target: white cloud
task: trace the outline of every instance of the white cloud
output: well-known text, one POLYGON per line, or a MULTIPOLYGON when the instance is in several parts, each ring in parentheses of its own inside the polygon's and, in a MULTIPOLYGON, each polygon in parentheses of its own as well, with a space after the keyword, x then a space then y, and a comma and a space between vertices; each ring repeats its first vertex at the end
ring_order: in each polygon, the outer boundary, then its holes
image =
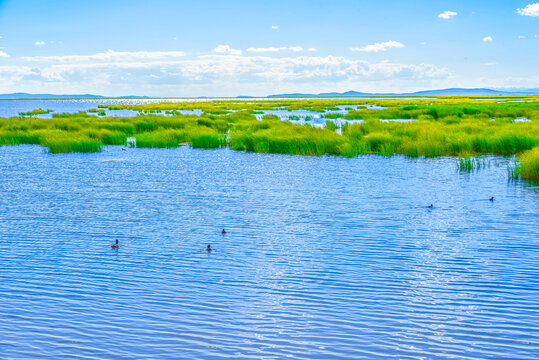
POLYGON ((303 48, 300 46, 292 46, 294 47, 289 47, 283 50, 287 50, 295 52, 299 52, 303 51, 303 48))
POLYGON ((526 37, 527 36, 521 35, 517 38, 521 39, 525 39, 526 37))
POLYGON ((0 58, 8 58, 9 56, 8 54, 2 51, 0 51, 0 58))
POLYGON ((76 55, 54 56, 44 56, 22 57, 23 60, 28 61, 47 61, 70 62, 104 61, 147 60, 151 60, 172 58, 176 58, 185 56, 185 53, 180 51, 164 51, 150 52, 146 51, 132 52, 120 52, 112 50, 108 50, 105 52, 88 55, 76 55))
POLYGON ((354 47, 349 50, 354 51, 374 52, 385 51, 392 48, 403 48, 404 44, 401 43, 396 41, 390 40, 391 41, 377 43, 369 45, 362 47, 354 47))
POLYGON ((233 49, 228 45, 218 45, 213 51, 213 52, 220 53, 228 53, 234 55, 241 55, 242 53, 242 51, 241 50, 233 49))
POLYGON ((482 39, 484 42, 488 42, 493 41, 493 38, 491 36, 487 36, 482 39))
POLYGON ((312 52, 316 52, 317 50, 317 48, 313 47, 309 48, 308 47, 308 51, 312 52))
POLYGON ((517 11, 520 15, 524 16, 528 16, 535 17, 539 16, 539 2, 535 3, 529 4, 527 6, 522 9, 518 8, 517 11))
POLYGON ((43 41, 36 41, 35 44, 36 46, 40 46, 45 45, 45 42, 43 41))
POLYGON ((261 52, 273 52, 284 51, 288 51, 299 52, 304 50, 301 46, 293 46, 291 47, 277 47, 257 48, 249 48, 245 51, 250 52, 256 52, 260 53, 261 52))
POLYGON ((451 11, 445 11, 442 13, 438 14, 438 18, 445 19, 450 19, 452 17, 457 15, 457 12, 451 11))
POLYGON ((484 65, 491 66, 497 65, 500 63, 496 62, 489 62, 484 65))
POLYGON ((136 88, 145 89, 152 84, 161 84, 158 91, 165 92, 168 86, 206 86, 206 89, 214 89, 216 84, 222 85, 228 83, 245 89, 263 83, 268 89, 269 93, 273 92, 277 83, 296 83, 307 84, 322 81, 334 84, 345 81, 368 81, 413 80, 446 78, 449 74, 447 70, 430 64, 404 64, 385 62, 376 63, 333 56, 319 57, 313 56, 281 57, 233 55, 224 53, 186 58, 164 59, 141 59, 137 60, 116 56, 106 61, 102 61, 103 53, 83 56, 73 55, 53 57, 54 61, 44 57, 24 58, 30 63, 25 66, 0 67, 0 89, 16 86, 21 87, 26 84, 32 84, 36 86, 57 86, 62 92, 79 86, 81 92, 95 88, 111 89, 117 86, 125 86, 125 91, 136 88), (69 84, 69 89, 61 90, 61 84, 69 84))
POLYGON ((369 91, 404 91, 409 89, 442 87, 450 84, 451 74, 446 68, 430 64, 397 63, 388 61, 372 62, 340 56, 320 56, 309 52, 245 53, 241 55, 232 54, 229 47, 222 53, 209 52, 204 55, 188 54, 181 52, 131 52, 109 51, 83 55, 41 56, 18 58, 17 65, 0 66, 0 93, 14 91, 57 93, 96 93, 113 96, 132 94, 155 96, 199 96, 225 96, 246 94, 257 95, 290 92, 319 92, 325 89, 339 91, 353 89, 369 91))
POLYGON ((277 27, 279 26, 273 25, 272 24, 271 29, 276 30, 280 27, 277 27))

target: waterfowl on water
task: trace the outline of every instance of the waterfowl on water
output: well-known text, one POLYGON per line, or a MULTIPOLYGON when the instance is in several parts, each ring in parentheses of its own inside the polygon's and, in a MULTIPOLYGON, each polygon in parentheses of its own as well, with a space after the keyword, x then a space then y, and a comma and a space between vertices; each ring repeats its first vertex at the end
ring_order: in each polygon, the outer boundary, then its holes
POLYGON ((493 202, 495 198, 494 197, 493 195, 489 200, 492 202, 493 202))
POLYGON ((210 252, 214 249, 211 248, 211 245, 208 245, 205 249, 205 251, 210 252))
POLYGON ((223 228, 221 233, 224 235, 227 233, 225 229, 223 228))
POLYGON ((110 245, 112 249, 118 249, 119 247, 119 242, 117 238, 115 244, 110 245))
POLYGON ((433 204, 431 204, 427 207, 430 209, 432 209, 434 207, 433 204))

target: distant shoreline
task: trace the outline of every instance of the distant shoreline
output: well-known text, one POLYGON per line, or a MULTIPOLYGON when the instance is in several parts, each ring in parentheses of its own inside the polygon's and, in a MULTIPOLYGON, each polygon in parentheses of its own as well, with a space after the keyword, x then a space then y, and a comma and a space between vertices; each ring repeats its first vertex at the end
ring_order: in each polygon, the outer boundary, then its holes
POLYGON ((0 94, 0 100, 8 99, 11 100, 27 100, 34 99, 47 100, 70 99, 203 99, 205 98, 218 99, 265 98, 277 98, 281 97, 286 98, 291 97, 295 98, 299 97, 310 98, 345 97, 383 97, 387 96, 396 97, 407 96, 407 97, 430 96, 516 96, 539 95, 539 88, 512 90, 497 90, 486 88, 446 88, 448 89, 425 90, 403 93, 372 93, 355 91, 339 92, 331 92, 314 94, 300 93, 271 94, 266 96, 247 96, 243 95, 233 96, 197 96, 161 97, 129 95, 115 97, 90 94, 68 94, 64 95, 52 94, 11 93, 7 94, 0 94))

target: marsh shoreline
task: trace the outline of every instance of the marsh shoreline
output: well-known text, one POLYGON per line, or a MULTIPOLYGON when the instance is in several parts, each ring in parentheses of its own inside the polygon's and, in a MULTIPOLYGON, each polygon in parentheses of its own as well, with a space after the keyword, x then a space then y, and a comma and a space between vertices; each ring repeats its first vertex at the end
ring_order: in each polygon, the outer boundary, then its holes
MULTIPOLYGON (((117 145, 156 148, 170 148, 187 144, 195 148, 213 148, 228 147, 233 150, 296 155, 334 155, 352 157, 362 154, 375 154, 387 156, 401 154, 411 157, 455 156, 462 159, 485 155, 517 155, 519 160, 515 164, 514 176, 535 180, 539 180, 539 150, 533 150, 539 143, 539 105, 537 96, 495 97, 466 97, 400 98, 384 99, 248 99, 137 103, 130 99, 123 103, 102 104, 73 113, 62 113, 48 108, 22 112, 16 117, 0 118, 0 145, 37 144, 46 147, 50 153, 79 152, 99 152, 104 145, 117 145)), ((470 162, 463 168, 472 167, 474 162, 470 162)))

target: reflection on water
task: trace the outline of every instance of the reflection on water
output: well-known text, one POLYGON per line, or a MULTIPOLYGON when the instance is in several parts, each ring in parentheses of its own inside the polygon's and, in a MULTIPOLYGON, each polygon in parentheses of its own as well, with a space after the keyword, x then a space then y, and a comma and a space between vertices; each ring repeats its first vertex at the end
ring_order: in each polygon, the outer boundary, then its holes
MULTIPOLYGON (((4 100, 0 102, 0 117, 12 117, 17 116, 21 113, 28 112, 37 109, 52 109, 51 113, 35 115, 33 117, 49 119, 55 114, 68 113, 73 114, 81 111, 86 112, 91 109, 96 109, 101 105, 112 105, 125 104, 134 105, 149 104, 163 102, 199 102, 224 99, 209 99, 81 99, 59 100, 4 100)), ((327 110, 323 112, 318 112, 306 110, 286 110, 279 108, 268 110, 255 114, 256 118, 260 120, 266 115, 273 115, 278 116, 281 120, 304 124, 308 123, 314 126, 322 127, 325 126, 326 120, 337 122, 353 122, 343 118, 337 119, 325 119, 324 114, 339 114, 346 115, 350 110, 373 109, 385 109, 385 107, 367 104, 361 105, 340 105, 335 107, 339 110, 327 110)), ((88 114, 94 116, 130 117, 142 114, 147 114, 165 116, 170 116, 176 113, 187 115, 202 115, 203 111, 199 109, 189 110, 159 111, 148 111, 142 112, 130 110, 112 110, 99 108, 99 112, 89 112, 88 114)))
MULTIPOLYGON (((355 158, 290 156, 236 152, 228 150, 160 149, 126 149, 105 146, 103 153, 50 155, 37 146, 0 147, 0 354, 7 359, 113 358, 192 359, 389 359, 534 359, 539 351, 538 287, 539 187, 520 181, 508 181, 503 165, 460 176, 453 158, 411 159, 403 157, 362 156, 355 158), (109 249, 115 239, 120 239, 120 250, 109 249), (209 243, 215 250, 209 254, 202 250, 209 243)), ((506 166, 510 159, 495 156, 494 160, 506 166)))
POLYGON ((531 122, 531 120, 526 118, 527 117, 517 117, 517 118, 512 121, 515 122, 531 122))

